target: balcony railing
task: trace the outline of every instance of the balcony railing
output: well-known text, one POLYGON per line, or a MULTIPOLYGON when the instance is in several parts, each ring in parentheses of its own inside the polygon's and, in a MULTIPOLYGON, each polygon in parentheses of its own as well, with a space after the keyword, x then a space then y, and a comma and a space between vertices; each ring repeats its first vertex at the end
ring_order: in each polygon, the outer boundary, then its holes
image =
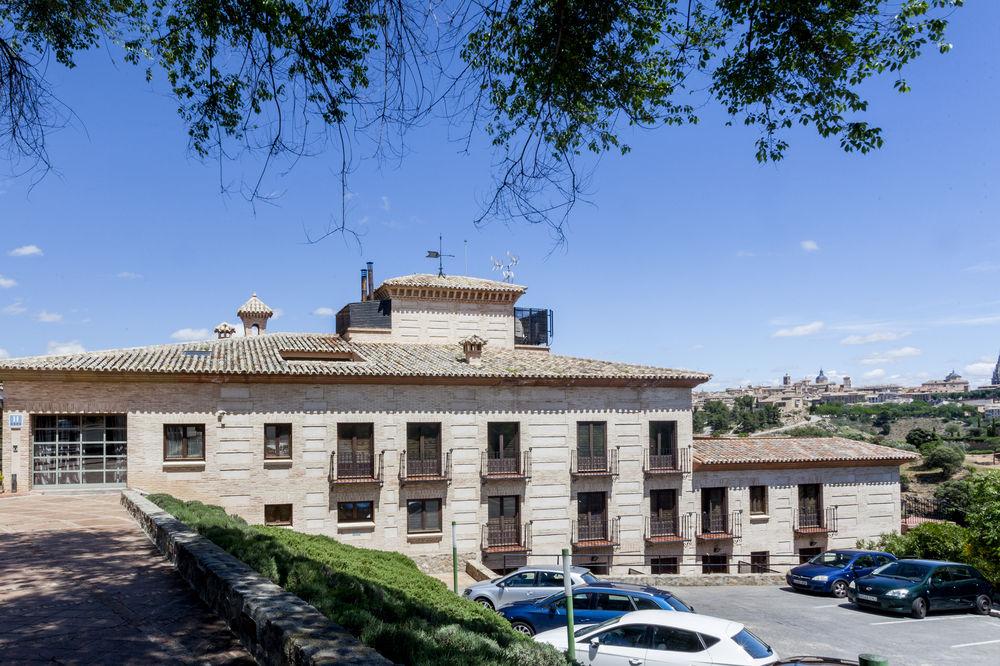
POLYGON ((377 454, 369 452, 356 452, 352 453, 340 454, 335 453, 331 455, 330 480, 331 484, 372 483, 382 483, 383 475, 384 451, 377 454))
POLYGON ((824 510, 810 509, 800 509, 796 512, 794 530, 795 534, 824 534, 837 532, 837 506, 828 507, 824 510))
POLYGON ((648 475, 673 474, 690 472, 690 449, 684 448, 674 453, 668 454, 655 454, 647 450, 644 468, 644 473, 648 475))
POLYGON ((501 522, 488 521, 482 528, 482 551, 488 553, 511 553, 528 552, 531 548, 531 534, 530 523, 521 524, 513 520, 501 522))
POLYGON ((604 456, 581 456, 578 451, 571 451, 571 475, 576 476, 593 476, 597 477, 604 476, 613 477, 618 475, 618 460, 617 449, 609 449, 604 456))
POLYGON ((699 540, 733 540, 741 538, 742 521, 740 511, 727 512, 717 511, 702 512, 697 536, 699 540))
POLYGON ((620 544, 619 533, 619 517, 613 518, 599 518, 595 519, 581 518, 572 522, 572 544, 578 548, 615 547, 620 544))
POLYGON ((675 512, 661 513, 646 518, 645 541, 650 544, 661 543, 676 543, 688 540, 687 515, 682 516, 675 512))
POLYGON ((482 481, 502 479, 525 479, 530 477, 530 451, 524 451, 513 457, 491 457, 487 451, 482 454, 481 471, 482 481))
POLYGON ((399 479, 400 483, 449 481, 451 477, 451 450, 429 458, 420 458, 408 457, 407 452, 403 450, 400 454, 399 465, 399 479))

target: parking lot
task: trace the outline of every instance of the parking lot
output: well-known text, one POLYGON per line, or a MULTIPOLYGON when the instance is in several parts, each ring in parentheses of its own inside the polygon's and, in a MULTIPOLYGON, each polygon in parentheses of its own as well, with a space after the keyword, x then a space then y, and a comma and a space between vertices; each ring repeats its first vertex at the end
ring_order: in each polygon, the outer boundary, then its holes
POLYGON ((891 666, 938 666, 946 664, 979 665, 1000 663, 1000 618, 960 613, 933 613, 923 620, 859 610, 845 600, 796 593, 785 587, 736 587, 679 587, 670 589, 701 613, 732 619, 743 623, 784 657, 807 654, 856 659, 861 653, 873 653, 888 657, 891 666))

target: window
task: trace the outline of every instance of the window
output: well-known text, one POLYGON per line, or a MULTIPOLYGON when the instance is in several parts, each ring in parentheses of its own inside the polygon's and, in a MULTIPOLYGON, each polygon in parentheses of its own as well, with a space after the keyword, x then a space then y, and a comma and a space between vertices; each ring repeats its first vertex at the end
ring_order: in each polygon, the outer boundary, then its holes
POLYGON ((871 568, 875 566, 875 560, 872 556, 868 555, 860 555, 855 561, 853 565, 856 568, 871 568))
POLYGON ((705 649, 701 639, 697 633, 671 627, 661 626, 654 626, 650 648, 654 650, 693 653, 700 652, 705 649))
POLYGON ((264 509, 264 519, 265 525, 280 526, 290 526, 293 524, 292 519, 292 504, 265 504, 264 509))
POLYGON ((407 528, 409 534, 441 532, 442 518, 441 514, 442 504, 441 499, 422 499, 420 500, 408 500, 407 505, 408 514, 407 521, 407 528))
POLYGON ((541 587, 555 587, 560 588, 564 587, 564 576, 562 573, 552 572, 539 572, 539 581, 538 585, 541 587))
POLYGON ((441 423, 407 423, 407 476, 435 476, 441 474, 441 423))
POLYGON ((488 459, 516 459, 519 445, 519 422, 493 422, 488 424, 488 449, 488 459))
POLYGON ((373 522, 373 501, 359 501, 339 502, 337 506, 338 520, 339 523, 350 523, 373 522))
POLYGON ((673 457, 676 452, 677 430, 677 425, 675 421, 655 421, 649 423, 650 441, 650 454, 654 456, 673 457))
POLYGON ((37 415, 32 418, 32 486, 89 484, 122 484, 126 483, 127 453, 126 415, 37 415))
POLYGON ((751 573, 768 573, 769 569, 769 551, 756 551, 750 553, 751 573))
POLYGON ((607 529, 607 509, 606 494, 602 492, 581 492, 577 494, 578 508, 578 532, 577 537, 579 541, 604 540, 608 538, 607 529))
POLYGON ((577 451, 580 459, 594 459, 602 461, 606 459, 606 430, 607 424, 603 422, 578 422, 577 435, 577 451))
POLYGON ((674 556, 651 557, 651 574, 679 574, 679 569, 678 558, 674 556))
POLYGON ((633 601, 637 610, 660 610, 660 606, 652 599, 647 597, 633 597, 633 601))
POLYGON ((516 574, 508 578, 505 582, 505 587, 537 587, 537 572, 526 572, 524 573, 516 574))
POLYGON ((596 599, 595 609, 607 611, 625 612, 629 612, 633 610, 633 606, 629 596, 622 594, 600 593, 595 595, 596 599))
POLYGON ((798 486, 799 516, 799 524, 803 527, 814 527, 820 525, 820 513, 822 509, 821 484, 802 484, 798 486))
POLYGON ((810 559, 822 553, 822 548, 818 547, 801 547, 799 550, 799 554, 800 564, 808 563, 810 559))
POLYGON ((337 455, 337 478, 374 478, 373 423, 340 423, 337 427, 338 436, 337 455))
POLYGON ((740 645, 749 656, 754 659, 759 659, 768 657, 772 655, 772 651, 770 647, 745 628, 732 637, 735 642, 740 645))
POLYGON ((768 495, 766 486, 750 486, 750 511, 751 515, 766 515, 768 512, 768 495))
POLYGON ((702 555, 703 574, 724 574, 728 572, 728 555, 723 554, 717 555, 702 555))
POLYGON ((289 459, 293 456, 291 452, 292 446, 292 425, 288 423, 283 424, 265 424, 264 429, 265 440, 264 449, 264 459, 289 459))
MULTIPOLYGON (((594 595, 582 592, 573 593, 573 599, 574 613, 578 610, 589 610, 591 607, 591 597, 594 595)), ((561 609, 566 607, 566 598, 564 595, 552 604, 552 608, 557 609, 561 609)))
POLYGON ((646 644, 645 640, 647 633, 648 625, 623 625, 597 635, 593 638, 598 638, 601 645, 631 648, 645 648, 646 644))
POLYGON ((182 425, 171 425, 164 425, 164 460, 186 460, 205 461, 205 428, 204 424, 182 425))
POLYGON ((722 487, 702 488, 701 493, 702 515, 702 533, 726 533, 728 529, 726 493, 726 488, 722 487))

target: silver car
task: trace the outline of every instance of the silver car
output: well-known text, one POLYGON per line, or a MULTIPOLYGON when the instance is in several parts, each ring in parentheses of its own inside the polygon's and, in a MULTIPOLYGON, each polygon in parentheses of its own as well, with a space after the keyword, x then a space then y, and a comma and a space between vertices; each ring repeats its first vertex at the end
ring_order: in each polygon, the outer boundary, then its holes
MULTIPOLYGON (((508 575, 475 584, 465 589, 463 595, 485 607, 492 610, 520 601, 543 598, 564 588, 564 579, 563 568, 556 566, 526 566, 518 569, 508 575)), ((571 585, 593 584, 600 582, 588 569, 581 567, 571 567, 571 585)))

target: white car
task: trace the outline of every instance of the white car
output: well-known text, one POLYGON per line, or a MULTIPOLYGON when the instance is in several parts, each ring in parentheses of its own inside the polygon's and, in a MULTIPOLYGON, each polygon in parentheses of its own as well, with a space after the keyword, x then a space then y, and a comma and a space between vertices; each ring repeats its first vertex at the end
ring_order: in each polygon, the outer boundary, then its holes
MULTIPOLYGON (((750 632, 740 623, 703 615, 656 610, 644 610, 632 612, 596 625, 585 626, 575 630, 576 658, 579 663, 591 666, 760 666, 777 663, 778 657, 769 646, 750 632)), ((534 640, 548 644, 565 653, 567 647, 567 629, 563 627, 537 634, 534 640)))

